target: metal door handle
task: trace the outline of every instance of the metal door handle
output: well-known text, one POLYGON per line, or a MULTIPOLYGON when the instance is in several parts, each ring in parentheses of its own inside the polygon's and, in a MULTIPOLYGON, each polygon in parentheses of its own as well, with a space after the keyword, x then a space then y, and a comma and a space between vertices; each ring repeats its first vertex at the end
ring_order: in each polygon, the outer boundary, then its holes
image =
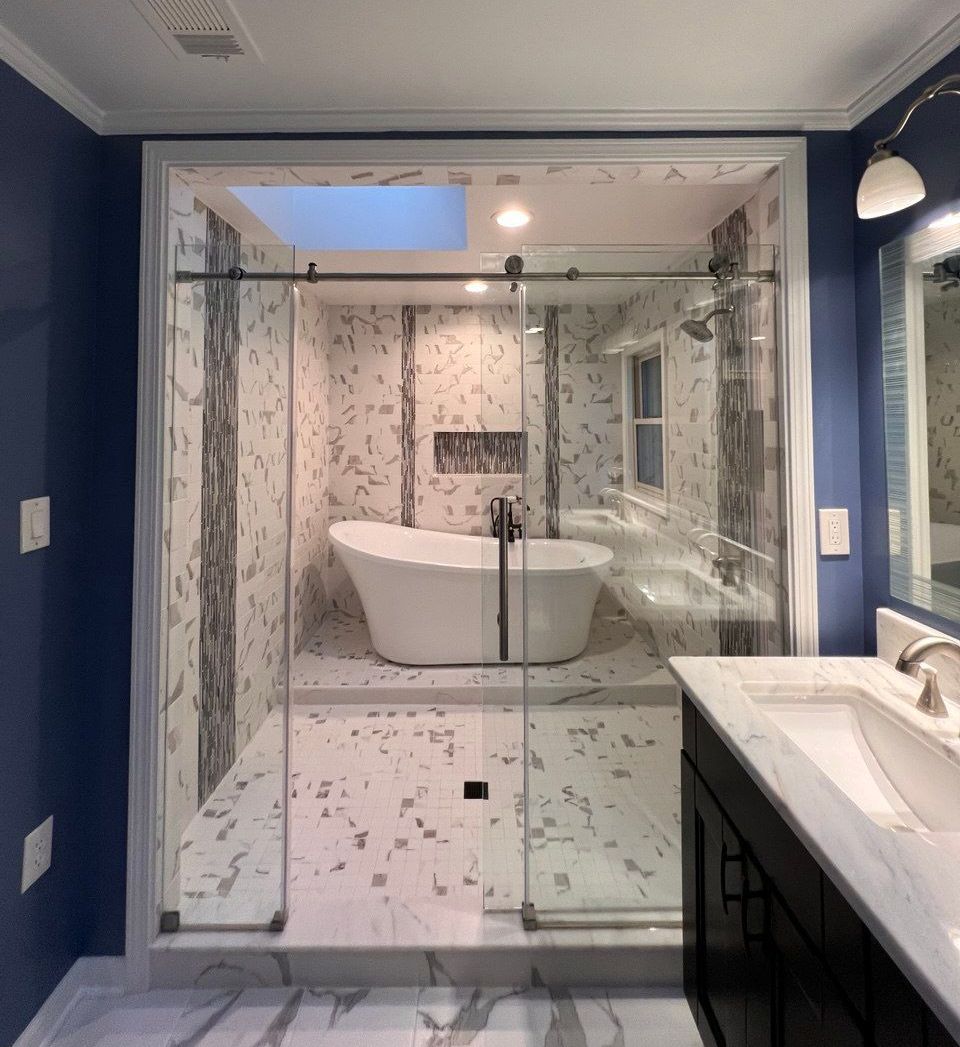
POLYGON ((508 578, 508 544, 510 536, 508 498, 502 497, 495 500, 499 503, 499 517, 500 523, 498 536, 499 546, 499 609, 498 617, 499 631, 499 657, 502 662, 509 661, 509 601, 508 578))
POLYGON ((719 868, 720 882, 720 894, 723 911, 725 915, 729 915, 728 904, 742 902, 742 883, 740 891, 735 893, 727 891, 726 882, 726 868, 729 863, 740 863, 742 871, 743 856, 739 853, 729 854, 726 841, 722 841, 719 868))

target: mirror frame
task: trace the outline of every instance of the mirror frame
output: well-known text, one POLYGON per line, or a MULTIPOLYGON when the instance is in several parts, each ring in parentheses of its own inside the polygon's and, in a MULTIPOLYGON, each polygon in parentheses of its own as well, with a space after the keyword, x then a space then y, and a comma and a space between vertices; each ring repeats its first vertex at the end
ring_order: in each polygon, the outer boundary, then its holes
POLYGON ((891 596, 951 620, 960 621, 960 589, 931 579, 929 483, 925 344, 922 337, 924 322, 923 282, 918 264, 936 255, 960 250, 960 224, 938 229, 924 229, 886 245, 880 251, 881 316, 887 492, 888 498, 889 587, 891 596))

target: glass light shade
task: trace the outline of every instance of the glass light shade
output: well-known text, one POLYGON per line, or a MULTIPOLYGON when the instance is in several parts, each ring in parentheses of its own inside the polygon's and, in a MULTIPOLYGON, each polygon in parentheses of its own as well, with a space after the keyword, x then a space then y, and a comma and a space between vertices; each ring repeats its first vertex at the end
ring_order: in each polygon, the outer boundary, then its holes
POLYGON ((898 155, 892 153, 873 160, 867 167, 861 179, 857 194, 857 212, 861 219, 877 218, 899 211, 916 203, 925 197, 926 191, 922 178, 911 164, 898 155))

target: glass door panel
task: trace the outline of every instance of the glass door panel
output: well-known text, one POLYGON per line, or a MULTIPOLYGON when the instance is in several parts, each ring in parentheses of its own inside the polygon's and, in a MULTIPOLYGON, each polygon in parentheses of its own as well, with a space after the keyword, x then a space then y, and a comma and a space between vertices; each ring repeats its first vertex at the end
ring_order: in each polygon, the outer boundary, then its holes
POLYGON ((523 764, 524 554, 530 515, 526 512, 522 458, 523 377, 519 295, 509 284, 491 282, 482 302, 474 310, 478 326, 479 357, 476 461, 474 465, 482 519, 481 563, 482 701, 480 774, 487 789, 482 805, 481 860, 484 906, 488 910, 516 909, 523 898, 523 764))
POLYGON ((610 250, 525 248, 522 293, 524 416, 527 450, 525 484, 532 520, 526 546, 525 777, 525 865, 527 896, 540 926, 552 923, 660 924, 677 920, 680 905, 679 694, 665 664, 675 654, 784 654, 780 441, 773 248, 740 243, 721 228, 713 245, 610 250))
MULTIPOLYGON (((172 280, 172 320, 167 342, 164 580, 166 586, 160 746, 162 814, 160 860, 161 927, 168 929, 276 926, 285 911, 286 803, 290 619, 291 401, 293 366, 293 290, 290 281, 172 280)), ((214 213, 193 215, 197 227, 176 252, 177 272, 222 272, 237 264, 250 272, 294 272, 295 261, 292 247, 249 245, 214 213)))

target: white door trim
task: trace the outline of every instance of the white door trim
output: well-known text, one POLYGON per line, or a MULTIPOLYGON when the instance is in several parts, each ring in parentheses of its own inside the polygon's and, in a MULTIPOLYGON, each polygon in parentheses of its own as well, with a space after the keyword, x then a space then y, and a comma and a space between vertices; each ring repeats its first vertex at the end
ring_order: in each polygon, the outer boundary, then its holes
POLYGON ((163 388, 167 286, 166 228, 170 170, 177 167, 389 164, 439 164, 504 165, 557 163, 764 162, 779 168, 781 180, 781 229, 780 344, 790 349, 784 356, 783 381, 790 600, 788 619, 794 654, 813 655, 819 650, 814 512, 812 399, 805 140, 800 137, 676 138, 636 139, 446 139, 285 141, 271 140, 185 140, 144 142, 142 184, 138 416, 133 614, 126 953, 131 986, 146 987, 149 971, 149 948, 157 933, 158 908, 155 900, 158 746, 158 709, 162 643, 159 634, 162 519, 163 388))

